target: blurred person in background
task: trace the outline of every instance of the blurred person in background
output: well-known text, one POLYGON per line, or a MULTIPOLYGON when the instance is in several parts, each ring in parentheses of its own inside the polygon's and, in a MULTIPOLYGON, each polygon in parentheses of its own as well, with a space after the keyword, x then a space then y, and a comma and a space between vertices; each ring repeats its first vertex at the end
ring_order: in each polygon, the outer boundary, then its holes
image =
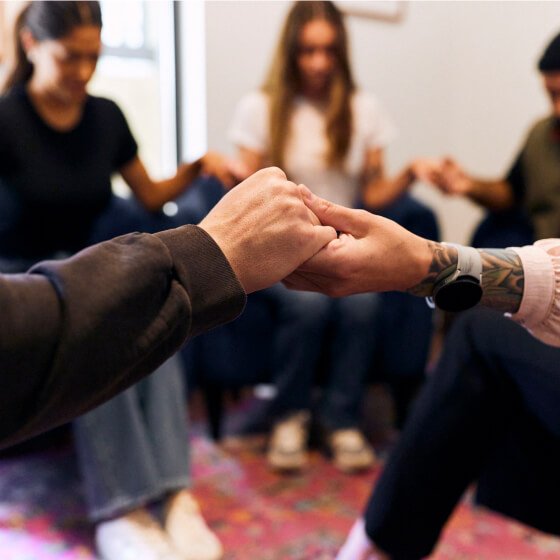
MULTIPOLYGON (((267 78, 260 89, 249 93, 239 102, 230 127, 230 138, 238 149, 238 156, 248 173, 272 164, 282 168, 291 180, 304 184, 317 195, 348 207, 362 206, 406 221, 406 214, 421 214, 423 236, 438 236, 434 214, 406 194, 407 189, 430 169, 430 161, 413 162, 394 178, 387 178, 384 168, 384 151, 396 133, 393 124, 375 96, 356 87, 349 60, 347 33, 342 14, 333 2, 324 1, 294 2, 287 16, 267 78)), ((406 354, 403 379, 392 378, 394 385, 407 389, 396 392, 400 416, 404 416, 410 396, 422 381, 431 331, 431 312, 406 295, 398 294, 396 302, 371 294, 354 295, 336 300, 317 294, 289 291, 279 284, 265 292, 277 310, 278 319, 272 368, 277 391, 269 411, 274 420, 267 457, 272 467, 282 469, 300 468, 306 464, 313 380, 318 366, 324 383, 318 416, 335 463, 342 471, 351 472, 372 466, 375 460, 374 452, 360 428, 362 402, 370 370, 382 369, 375 353, 386 349, 388 362, 403 354, 398 348, 399 332, 405 333, 401 322, 408 319, 423 335, 414 337, 406 354), (412 313, 410 305, 417 306, 417 314, 412 313), (387 328, 388 320, 393 322, 394 329, 387 328), (393 335, 383 338, 388 330, 393 335)))

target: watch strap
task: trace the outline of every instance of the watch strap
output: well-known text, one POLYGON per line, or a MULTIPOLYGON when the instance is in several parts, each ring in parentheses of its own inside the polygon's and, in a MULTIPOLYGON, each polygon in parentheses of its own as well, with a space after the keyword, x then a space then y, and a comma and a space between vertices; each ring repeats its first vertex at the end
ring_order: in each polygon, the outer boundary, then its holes
POLYGON ((470 308, 478 303, 483 295, 481 286, 483 266, 480 254, 475 248, 449 243, 442 243, 457 249, 458 254, 456 270, 436 283, 431 298, 426 298, 428 305, 432 308, 436 306, 442 309, 450 311, 459 311, 470 308))

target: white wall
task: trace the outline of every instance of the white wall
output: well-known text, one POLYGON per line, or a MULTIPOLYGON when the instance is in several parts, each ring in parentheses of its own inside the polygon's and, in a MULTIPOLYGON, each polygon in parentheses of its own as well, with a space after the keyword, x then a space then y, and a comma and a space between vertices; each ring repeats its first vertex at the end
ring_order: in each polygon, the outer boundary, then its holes
MULTIPOLYGON (((406 4, 406 15, 401 23, 391 24, 354 17, 347 18, 351 42, 353 66, 358 83, 364 88, 376 93, 396 121, 400 135, 387 152, 388 171, 395 172, 412 157, 453 155, 473 173, 488 177, 500 176, 506 171, 530 123, 549 109, 535 65, 544 47, 560 27, 560 2, 435 2, 413 1, 406 4)), ((276 1, 214 1, 206 3, 208 142, 209 148, 234 153, 225 135, 236 103, 245 92, 259 85, 264 76, 290 2, 276 1)), ((474 206, 464 201, 445 198, 426 185, 419 185, 414 192, 437 209, 444 239, 465 243, 480 214, 474 206)))

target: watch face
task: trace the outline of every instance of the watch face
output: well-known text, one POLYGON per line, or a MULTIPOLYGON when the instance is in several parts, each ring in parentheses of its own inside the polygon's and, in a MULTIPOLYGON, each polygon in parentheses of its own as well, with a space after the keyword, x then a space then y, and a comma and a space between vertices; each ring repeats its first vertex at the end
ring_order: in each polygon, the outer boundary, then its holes
POLYGON ((476 305, 480 300, 482 296, 482 289, 479 281, 473 277, 467 276, 462 276, 441 287, 434 295, 434 301, 437 307, 443 310, 455 312, 468 309, 476 305))

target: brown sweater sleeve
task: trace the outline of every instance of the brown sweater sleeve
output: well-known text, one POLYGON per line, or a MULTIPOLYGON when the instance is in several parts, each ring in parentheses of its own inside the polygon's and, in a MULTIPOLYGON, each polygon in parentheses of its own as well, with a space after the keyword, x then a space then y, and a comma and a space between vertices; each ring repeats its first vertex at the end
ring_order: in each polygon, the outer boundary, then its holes
POLYGON ((70 420, 109 399, 150 373, 193 336, 237 317, 244 308, 246 296, 224 255, 209 235, 197 226, 184 226, 175 230, 154 234, 129 234, 86 249, 68 260, 39 263, 26 274, 0 276, 0 306, 3 316, 0 326, 0 446, 5 446, 70 420))

